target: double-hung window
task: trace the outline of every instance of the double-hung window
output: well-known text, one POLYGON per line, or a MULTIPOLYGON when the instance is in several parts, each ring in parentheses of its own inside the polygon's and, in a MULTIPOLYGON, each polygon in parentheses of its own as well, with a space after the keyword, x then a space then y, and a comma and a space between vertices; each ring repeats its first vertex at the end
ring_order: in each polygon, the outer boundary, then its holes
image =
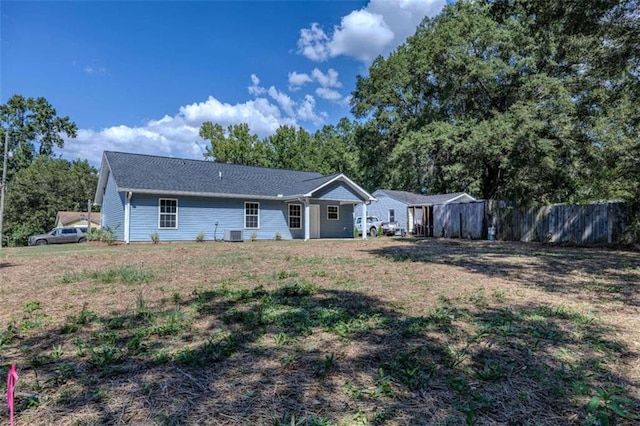
POLYGON ((388 214, 388 218, 389 222, 395 222, 395 210, 393 209, 389 209, 388 214))
POLYGON ((252 229, 259 229, 259 203, 255 202, 245 202, 245 228, 252 229))
POLYGON ((301 219, 302 209, 300 204, 289 204, 289 227, 293 229, 301 229, 301 223, 302 223, 301 219))
POLYGON ((330 220, 338 220, 339 218, 339 206, 335 205, 331 205, 327 206, 327 219, 330 220))
POLYGON ((159 201, 159 229, 176 229, 178 222, 178 203, 177 199, 164 199, 160 198, 159 201))

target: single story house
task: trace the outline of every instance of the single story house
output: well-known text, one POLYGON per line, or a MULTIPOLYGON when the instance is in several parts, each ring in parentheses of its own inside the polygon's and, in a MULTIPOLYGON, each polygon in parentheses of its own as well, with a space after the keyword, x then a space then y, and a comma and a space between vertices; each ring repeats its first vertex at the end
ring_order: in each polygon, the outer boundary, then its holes
POLYGON ((101 225, 114 231, 116 240, 127 242, 150 241, 151 235, 156 233, 161 241, 194 240, 201 231, 207 240, 220 239, 242 240, 253 239, 300 239, 353 237, 353 215, 355 205, 362 204, 366 216, 366 204, 376 199, 342 173, 326 176, 312 172, 246 166, 206 161, 107 151, 103 153, 95 199, 96 204, 102 206, 101 225))
MULTIPOLYGON (((58 211, 56 216, 55 225, 56 228, 69 227, 88 227, 89 214, 86 212, 58 211)), ((99 212, 90 212, 91 228, 100 228, 101 216, 99 212)))
POLYGON ((468 194, 463 192, 444 194, 423 195, 405 191, 401 191, 382 189, 378 189, 372 195, 378 200, 367 207, 369 216, 377 216, 381 221, 399 222, 401 227, 405 228, 408 233, 413 233, 423 236, 433 236, 433 206, 436 205, 452 203, 461 203, 475 201, 476 199, 468 194), (427 232, 430 228, 431 233, 427 232))

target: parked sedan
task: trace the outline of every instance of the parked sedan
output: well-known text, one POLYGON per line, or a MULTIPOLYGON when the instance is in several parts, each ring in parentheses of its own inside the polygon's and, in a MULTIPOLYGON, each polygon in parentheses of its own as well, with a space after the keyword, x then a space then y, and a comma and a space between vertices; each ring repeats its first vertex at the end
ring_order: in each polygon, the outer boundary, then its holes
POLYGON ((48 233, 30 236, 28 240, 28 246, 39 245, 71 243, 83 243, 87 241, 86 228, 69 227, 67 228, 58 228, 54 229, 48 233))

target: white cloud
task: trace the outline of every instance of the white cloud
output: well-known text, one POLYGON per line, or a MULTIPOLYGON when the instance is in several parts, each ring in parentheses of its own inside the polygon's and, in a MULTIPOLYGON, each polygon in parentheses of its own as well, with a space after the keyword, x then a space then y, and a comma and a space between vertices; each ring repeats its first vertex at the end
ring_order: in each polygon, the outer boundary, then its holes
MULTIPOLYGON (((175 116, 165 115, 161 118, 152 120, 141 126, 133 126, 117 125, 99 130, 87 129, 79 129, 76 139, 66 139, 64 148, 57 151, 66 159, 73 160, 78 158, 85 159, 98 168, 103 150, 110 150, 171 156, 177 157, 202 159, 206 142, 199 138, 200 125, 205 121, 210 121, 226 127, 233 124, 247 123, 252 131, 262 138, 271 135, 281 125, 297 126, 305 121, 318 125, 324 121, 326 114, 317 112, 315 100, 312 95, 306 95, 300 102, 296 102, 287 95, 280 92, 274 87, 270 87, 268 93, 277 103, 272 103, 269 99, 261 97, 236 104, 225 103, 211 96, 204 101, 181 106, 175 116)), ((260 83, 257 78, 253 82, 256 86, 260 83)))
POLYGON ((323 87, 320 87, 316 89, 316 93, 320 98, 331 101, 337 101, 341 99, 342 99, 342 95, 338 92, 335 90, 323 87))
POLYGON ((251 86, 248 86, 248 91, 251 95, 258 96, 263 95, 266 91, 267 90, 263 87, 259 86, 260 80, 255 74, 251 74, 251 78, 252 84, 251 86))
POLYGON ((313 96, 307 94, 304 99, 298 108, 297 113, 298 117, 303 120, 312 122, 317 125, 321 123, 323 120, 322 116, 318 115, 315 111, 316 102, 313 96))
POLYGON ((338 76, 339 76, 338 72, 331 68, 328 70, 326 74, 322 73, 317 67, 312 71, 311 76, 323 87, 341 87, 342 83, 338 80, 338 76))
POLYGON ((298 47, 298 52, 310 59, 314 61, 323 61, 328 59, 330 55, 329 48, 330 39, 319 26, 317 23, 313 23, 310 28, 300 30, 300 37, 297 43, 298 47))
POLYGON ((91 74, 106 75, 107 71, 106 67, 102 66, 94 65, 86 65, 83 69, 84 73, 91 74))
POLYGON ((330 58, 342 55, 353 57, 365 63, 369 63, 378 55, 388 53, 404 42, 406 38, 415 32, 416 28, 425 16, 435 16, 444 6, 447 0, 371 0, 365 8, 353 11, 342 18, 340 24, 334 26, 332 33, 328 34, 316 23, 300 31, 300 37, 297 43, 299 53, 314 61, 324 61, 330 58))
POLYGON ((304 85, 313 81, 309 75, 305 73, 298 73, 294 71, 288 74, 288 82, 290 91, 295 91, 299 89, 304 85))
POLYGON ((290 117, 295 117, 294 107, 295 103, 289 96, 283 93, 278 91, 274 86, 271 86, 268 91, 269 96, 276 100, 284 112, 290 117))

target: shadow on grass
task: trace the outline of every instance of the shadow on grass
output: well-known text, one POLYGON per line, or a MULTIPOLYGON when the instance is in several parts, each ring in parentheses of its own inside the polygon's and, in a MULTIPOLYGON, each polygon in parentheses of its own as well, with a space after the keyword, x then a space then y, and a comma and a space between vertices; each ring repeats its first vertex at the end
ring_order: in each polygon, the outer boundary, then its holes
POLYGON ((604 301, 616 301, 640 307, 640 253, 636 252, 614 251, 609 249, 564 247, 546 245, 538 243, 496 242, 448 239, 413 239, 413 244, 389 245, 366 252, 397 262, 439 264, 458 266, 474 273, 516 281, 535 286, 551 293, 569 294, 590 298, 595 296, 604 301))
MULTIPOLYGON (((639 385, 618 372, 616 365, 631 356, 627 347, 609 338, 616 331, 576 312, 531 304, 524 306, 496 304, 458 305, 444 298, 426 315, 408 315, 380 300, 360 292, 323 289, 291 279, 273 291, 259 287, 243 290, 230 290, 223 285, 193 294, 189 300, 174 300, 173 307, 137 300, 135 310, 99 318, 85 307, 55 330, 5 333, 0 355, 3 369, 17 357, 21 357, 19 390, 33 395, 18 397, 18 422, 66 423, 245 424, 386 424, 489 424, 550 424, 582 422, 587 418, 586 401, 602 387, 621 396, 639 385)), ((640 408, 640 400, 630 399, 628 410, 640 408)))

